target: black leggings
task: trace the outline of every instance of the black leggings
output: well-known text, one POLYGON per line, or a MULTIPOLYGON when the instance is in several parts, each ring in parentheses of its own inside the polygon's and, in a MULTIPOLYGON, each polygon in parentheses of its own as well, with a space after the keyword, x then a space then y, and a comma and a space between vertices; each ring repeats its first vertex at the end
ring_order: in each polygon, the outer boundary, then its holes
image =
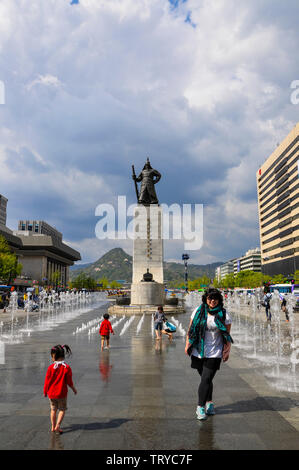
POLYGON ((191 356, 192 362, 191 367, 196 368, 198 372, 201 377, 201 381, 198 388, 198 406, 204 407, 207 401, 212 401, 213 389, 213 385, 212 381, 218 369, 220 368, 221 358, 207 358, 201 359, 191 356))

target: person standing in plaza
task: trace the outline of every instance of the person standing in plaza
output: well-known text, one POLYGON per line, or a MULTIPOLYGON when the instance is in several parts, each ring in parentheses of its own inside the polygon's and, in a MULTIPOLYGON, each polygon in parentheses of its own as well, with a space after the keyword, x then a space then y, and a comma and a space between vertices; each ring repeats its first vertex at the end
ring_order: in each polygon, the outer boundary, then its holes
POLYGON ((221 292, 214 288, 209 288, 202 297, 202 304, 193 310, 186 339, 185 353, 191 357, 191 367, 197 370, 201 378, 198 390, 198 405, 196 411, 197 419, 202 420, 207 419, 207 415, 215 415, 213 399, 213 380, 216 373, 220 368, 221 361, 226 362, 229 357, 231 345, 233 340, 230 334, 231 325, 232 321, 230 316, 223 306, 223 298, 221 292))
POLYGON ((105 313, 103 317, 104 317, 104 319, 101 323, 99 331, 99 333, 101 336, 101 351, 103 351, 105 343, 106 341, 107 349, 109 349, 110 345, 110 331, 113 335, 115 334, 112 327, 111 323, 109 320, 109 314, 105 313))
POLYGON ((285 297, 283 297, 281 305, 281 309, 285 314, 286 318, 286 322, 289 322, 289 318, 287 305, 287 301, 285 297))
POLYGON ((154 326, 156 337, 156 339, 160 339, 162 338, 163 322, 167 321, 167 320, 164 314, 163 308, 162 306, 158 306, 157 310, 154 315, 154 326))
POLYGON ((5 292, 2 296, 3 308, 3 313, 6 313, 7 302, 6 298, 6 294, 5 292))
POLYGON ((266 316, 268 321, 271 322, 271 316, 270 301, 272 296, 270 292, 267 292, 264 297, 264 301, 266 316))
POLYGON ((51 421, 51 431, 61 434, 63 432, 60 427, 66 411, 67 409, 67 403, 68 385, 76 395, 77 391, 73 383, 72 376, 72 370, 70 366, 65 363, 65 350, 69 356, 71 354, 71 350, 68 345, 56 345, 51 350, 51 356, 53 363, 48 367, 44 384, 44 397, 49 396, 51 411, 50 417, 51 421), (57 409, 59 411, 57 421, 56 420, 57 409))

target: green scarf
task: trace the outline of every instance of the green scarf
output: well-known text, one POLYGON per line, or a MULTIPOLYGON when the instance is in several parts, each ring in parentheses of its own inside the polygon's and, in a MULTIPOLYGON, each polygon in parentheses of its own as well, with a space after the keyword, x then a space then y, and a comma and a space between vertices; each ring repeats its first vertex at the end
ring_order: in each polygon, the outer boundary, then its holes
POLYGON ((220 306, 210 309, 207 304, 202 304, 197 310, 194 317, 188 333, 189 342, 188 353, 190 355, 193 348, 197 349, 201 357, 204 357, 204 340, 207 322, 208 313, 215 316, 214 320, 216 325, 220 331, 222 335, 224 343, 230 342, 233 343, 233 339, 227 331, 225 324, 226 314, 226 310, 220 306))

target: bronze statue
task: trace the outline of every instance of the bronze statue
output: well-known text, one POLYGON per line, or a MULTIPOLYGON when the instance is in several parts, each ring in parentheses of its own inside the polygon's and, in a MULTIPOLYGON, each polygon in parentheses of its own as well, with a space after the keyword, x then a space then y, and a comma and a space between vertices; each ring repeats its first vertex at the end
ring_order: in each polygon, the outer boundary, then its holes
POLYGON ((132 177, 135 183, 135 186, 138 203, 143 205, 158 204, 158 201, 154 185, 161 179, 161 174, 156 170, 151 167, 148 157, 143 169, 138 177, 136 177, 134 166, 132 166, 133 173, 132 177), (138 191, 137 182, 141 182, 140 193, 139 195, 138 191))

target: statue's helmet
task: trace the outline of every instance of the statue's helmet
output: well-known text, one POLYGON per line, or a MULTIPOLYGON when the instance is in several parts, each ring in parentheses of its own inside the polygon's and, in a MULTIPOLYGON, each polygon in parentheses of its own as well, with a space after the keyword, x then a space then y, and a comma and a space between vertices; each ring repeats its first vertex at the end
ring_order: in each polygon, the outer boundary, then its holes
POLYGON ((147 160, 144 166, 143 170, 148 169, 146 170, 152 169, 149 159, 148 157, 147 160))

